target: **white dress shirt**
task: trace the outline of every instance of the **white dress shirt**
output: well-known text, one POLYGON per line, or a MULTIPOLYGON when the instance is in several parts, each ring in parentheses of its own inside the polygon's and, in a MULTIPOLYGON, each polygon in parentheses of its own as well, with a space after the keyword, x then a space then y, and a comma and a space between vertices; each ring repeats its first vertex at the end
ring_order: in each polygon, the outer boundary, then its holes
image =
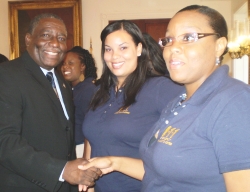
MULTIPOLYGON (((61 102, 61 105, 62 107, 66 118, 69 119, 69 117, 63 101, 62 95, 60 89, 57 78, 54 72, 54 68, 50 71, 49 71, 45 69, 40 67, 46 77, 47 72, 52 72, 53 74, 54 81, 56 86, 56 88, 60 102, 61 102)), ((64 170, 65 169, 63 169, 60 175, 59 180, 59 181, 64 182, 64 179, 62 177, 64 170)))
POLYGON ((54 72, 54 68, 50 71, 47 70, 41 67, 40 67, 43 72, 45 75, 46 77, 47 72, 52 72, 53 74, 54 81, 56 86, 56 88, 58 95, 60 101, 64 112, 66 118, 69 119, 69 118, 65 105, 63 101, 62 95, 60 89, 57 78, 54 72))

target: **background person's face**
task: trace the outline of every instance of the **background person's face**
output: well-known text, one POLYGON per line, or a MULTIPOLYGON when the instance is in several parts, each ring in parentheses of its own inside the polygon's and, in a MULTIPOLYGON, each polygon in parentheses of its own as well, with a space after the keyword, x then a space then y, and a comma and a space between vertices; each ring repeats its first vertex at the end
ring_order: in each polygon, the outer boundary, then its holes
POLYGON ((80 82, 79 78, 81 74, 83 74, 85 66, 82 64, 79 58, 78 54, 72 52, 68 52, 65 57, 63 61, 63 64, 61 68, 62 73, 65 79, 76 84, 80 82), (74 83, 75 82, 77 83, 74 83))
POLYGON ((41 67, 45 69, 50 70, 58 65, 62 60, 67 49, 66 43, 67 33, 65 26, 60 20, 52 18, 44 18, 46 19, 41 19, 40 21, 36 27, 33 32, 33 34, 27 34, 25 38, 27 49, 30 55, 37 64, 41 67))
MULTIPOLYGON (((186 85, 195 85, 195 87, 199 87, 212 72, 216 69, 216 65, 215 65, 217 53, 216 52, 216 41, 216 36, 213 35, 202 38, 195 42, 187 44, 182 44, 178 42, 174 41, 173 45, 164 48, 163 55, 172 79, 177 82, 182 83, 186 85)), ((169 24, 167 29, 166 36, 176 37, 183 34, 188 33, 196 32, 197 33, 214 33, 213 29, 210 26, 207 17, 195 11, 185 11, 176 14, 172 19, 169 24)))
POLYGON ((105 42, 105 46, 104 59, 108 67, 113 74, 117 77, 119 84, 120 86, 128 76, 136 69, 137 65, 137 58, 141 53, 141 43, 137 46, 134 42, 131 36, 124 30, 120 30, 113 32, 106 37, 105 42))

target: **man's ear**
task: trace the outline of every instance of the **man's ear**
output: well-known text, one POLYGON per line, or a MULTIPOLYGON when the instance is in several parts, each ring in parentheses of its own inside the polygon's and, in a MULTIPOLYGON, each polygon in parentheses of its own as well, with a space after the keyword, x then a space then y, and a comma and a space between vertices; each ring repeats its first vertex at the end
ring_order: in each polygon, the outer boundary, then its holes
POLYGON ((25 38, 25 42, 27 48, 30 44, 31 40, 31 34, 30 33, 26 33, 25 38))
POLYGON ((224 52, 227 46, 227 39, 224 37, 220 37, 222 38, 217 39, 216 44, 216 57, 220 57, 224 52))

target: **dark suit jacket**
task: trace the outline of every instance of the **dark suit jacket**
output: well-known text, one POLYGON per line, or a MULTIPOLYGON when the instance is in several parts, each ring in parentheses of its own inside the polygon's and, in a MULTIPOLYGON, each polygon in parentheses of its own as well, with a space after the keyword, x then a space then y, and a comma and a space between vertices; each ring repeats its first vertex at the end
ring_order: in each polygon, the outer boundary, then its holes
POLYGON ((66 119, 59 100, 56 96, 49 82, 40 68, 26 51, 21 57, 4 64, 0 65, 0 192, 10 192, 14 191, 23 192, 38 192, 51 191, 69 192, 72 187, 65 182, 60 182, 59 177, 67 161, 75 158, 75 150, 73 134, 73 102, 70 88, 64 80, 58 76, 57 77, 63 97, 66 108, 70 119, 66 119))

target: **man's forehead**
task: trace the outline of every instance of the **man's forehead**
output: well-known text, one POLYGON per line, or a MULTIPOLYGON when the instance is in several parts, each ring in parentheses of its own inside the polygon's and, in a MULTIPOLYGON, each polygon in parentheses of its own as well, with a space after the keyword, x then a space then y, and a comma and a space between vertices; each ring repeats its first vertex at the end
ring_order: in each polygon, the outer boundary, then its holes
POLYGON ((53 28, 57 29, 61 31, 67 35, 67 30, 65 25, 61 20, 53 18, 44 18, 42 19, 41 19, 37 25, 34 30, 34 32, 37 30, 52 30, 53 28))

